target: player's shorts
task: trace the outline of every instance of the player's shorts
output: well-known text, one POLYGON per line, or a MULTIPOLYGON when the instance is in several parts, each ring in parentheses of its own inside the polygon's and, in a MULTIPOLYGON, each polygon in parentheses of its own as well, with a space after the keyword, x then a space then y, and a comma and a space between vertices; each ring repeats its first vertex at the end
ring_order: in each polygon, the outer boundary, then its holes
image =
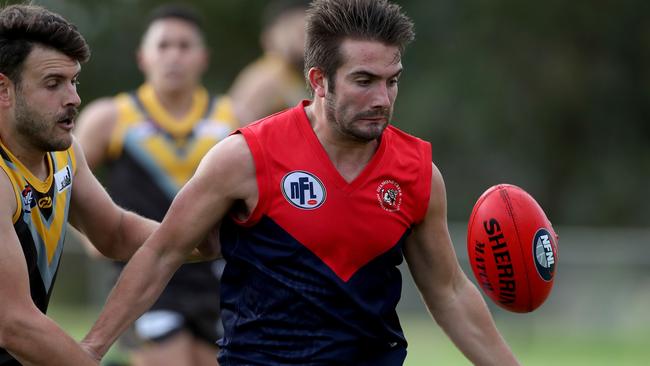
POLYGON ((360 366, 400 366, 404 363, 407 353, 406 349, 401 347, 397 347, 392 350, 379 355, 374 355, 369 357, 356 365, 360 366))
POLYGON ((225 263, 221 260, 216 261, 186 264, 182 265, 174 275, 156 303, 135 322, 133 326, 121 340, 121 344, 127 348, 136 348, 145 342, 161 342, 173 336, 182 331, 187 331, 197 338, 213 345, 224 334, 220 319, 219 277, 225 263))
MULTIPOLYGON (((373 350, 362 351, 355 357, 334 362, 329 362, 325 365, 350 366, 399 366, 403 365, 407 355, 407 349, 401 346, 397 346, 392 349, 383 351, 373 350)), ((286 365, 286 363, 281 364, 264 359, 252 360, 250 352, 237 355, 224 355, 223 348, 218 357, 219 366, 277 366, 286 365)), ((291 365, 325 366, 323 362, 314 362, 310 360, 292 360, 291 365)))

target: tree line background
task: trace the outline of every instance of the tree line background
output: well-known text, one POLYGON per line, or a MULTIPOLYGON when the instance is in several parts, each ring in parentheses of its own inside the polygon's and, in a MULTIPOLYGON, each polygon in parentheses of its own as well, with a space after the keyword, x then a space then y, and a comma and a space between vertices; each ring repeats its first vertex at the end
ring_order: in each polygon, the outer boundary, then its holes
MULTIPOLYGON (((650 227, 650 3, 640 0, 590 1, 440 0, 396 0, 415 22, 417 37, 403 57, 404 71, 395 112, 395 125, 430 142, 433 147, 433 158, 446 180, 450 220, 466 222, 477 197, 492 184, 509 183, 521 186, 535 197, 556 225, 650 227)), ((91 46, 93 57, 82 69, 79 92, 85 105, 96 98, 135 88, 143 81, 134 60, 147 12, 162 2, 150 0, 42 0, 33 2, 59 12, 78 26, 91 46)), ((205 85, 212 91, 225 92, 240 69, 260 54, 259 38, 261 14, 268 2, 260 0, 186 0, 204 15, 212 65, 205 79, 205 85)))

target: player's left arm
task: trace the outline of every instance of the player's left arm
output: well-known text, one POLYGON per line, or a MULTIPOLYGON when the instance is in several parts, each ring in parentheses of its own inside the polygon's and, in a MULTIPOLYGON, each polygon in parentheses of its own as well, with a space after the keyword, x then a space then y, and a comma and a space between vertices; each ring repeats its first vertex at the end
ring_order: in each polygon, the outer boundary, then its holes
POLYGON ((496 327, 486 304, 477 289, 461 269, 454 251, 447 224, 447 212, 446 193, 442 175, 434 165, 432 171, 432 181, 428 208, 424 220, 416 226, 407 240, 404 251, 411 273, 427 307, 433 317, 463 354, 475 365, 518 365, 517 360, 496 327))
POLYGON ((105 256, 117 260, 128 260, 133 254, 157 227, 158 223, 123 209, 113 202, 109 195, 90 170, 87 163, 82 148, 75 139, 74 144, 74 151, 77 163, 72 192, 70 207, 70 222, 74 227, 87 236, 91 243, 105 256))

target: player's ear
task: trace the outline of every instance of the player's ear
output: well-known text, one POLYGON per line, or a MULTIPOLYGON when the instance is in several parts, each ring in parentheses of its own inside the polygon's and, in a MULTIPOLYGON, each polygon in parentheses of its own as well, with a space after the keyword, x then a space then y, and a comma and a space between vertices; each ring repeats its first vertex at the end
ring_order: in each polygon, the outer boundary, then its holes
POLYGON ((323 71, 319 68, 313 67, 308 70, 308 80, 312 89, 314 92, 314 96, 325 97, 326 92, 327 88, 327 79, 323 71))
POLYGON ((4 74, 0 72, 0 107, 7 107, 11 106, 13 98, 14 92, 14 83, 4 74))

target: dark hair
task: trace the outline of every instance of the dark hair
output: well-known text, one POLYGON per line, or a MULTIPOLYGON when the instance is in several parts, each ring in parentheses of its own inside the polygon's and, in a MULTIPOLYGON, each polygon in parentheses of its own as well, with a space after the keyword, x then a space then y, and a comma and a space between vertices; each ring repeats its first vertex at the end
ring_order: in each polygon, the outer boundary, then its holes
POLYGON ((384 0, 314 0, 307 11, 305 54, 305 74, 306 78, 310 68, 317 67, 323 71, 332 89, 334 84, 334 74, 343 62, 340 52, 340 45, 345 38, 378 41, 390 45, 397 46, 402 53, 415 36, 414 25, 410 18, 403 14, 400 6, 384 0))
POLYGON ((87 43, 76 27, 61 16, 42 7, 33 5, 11 5, 0 10, 0 73, 4 74, 16 84, 20 83, 22 69, 24 62, 36 44, 52 48, 81 63, 86 62, 90 56, 90 50, 87 43))
POLYGON ((174 3, 167 3, 169 4, 164 4, 155 8, 149 15, 146 28, 150 28, 151 24, 158 20, 171 19, 178 19, 189 23, 195 26, 202 35, 204 33, 203 20, 199 13, 191 7, 187 5, 174 3))

